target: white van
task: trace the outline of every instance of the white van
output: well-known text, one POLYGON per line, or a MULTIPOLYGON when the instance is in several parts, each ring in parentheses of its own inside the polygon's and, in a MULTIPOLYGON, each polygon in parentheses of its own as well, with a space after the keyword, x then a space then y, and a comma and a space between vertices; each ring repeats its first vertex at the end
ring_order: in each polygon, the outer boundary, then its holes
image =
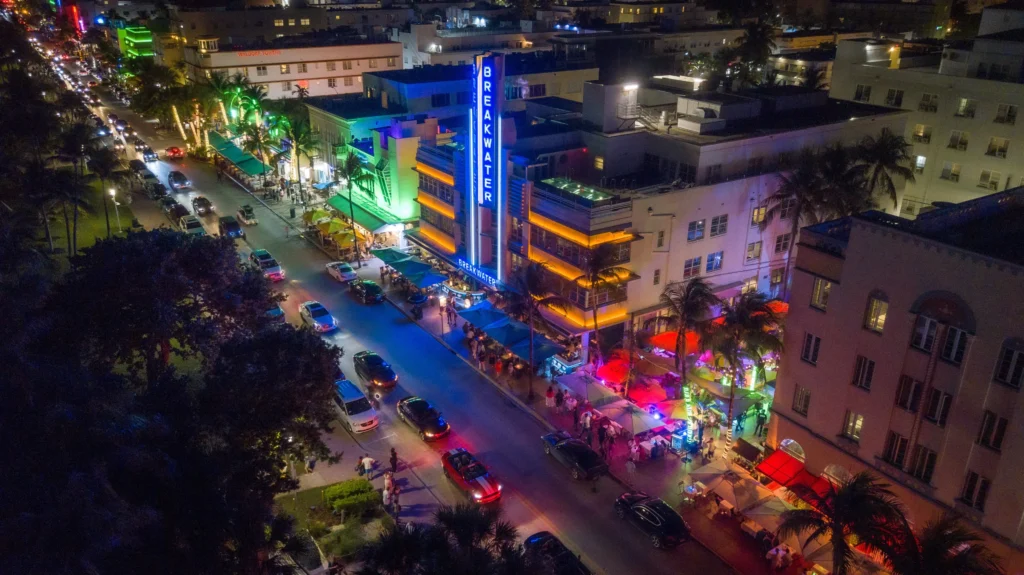
POLYGON ((379 416, 365 395, 350 380, 339 380, 335 382, 336 391, 334 400, 339 412, 339 419, 352 431, 358 433, 369 431, 379 426, 379 416))

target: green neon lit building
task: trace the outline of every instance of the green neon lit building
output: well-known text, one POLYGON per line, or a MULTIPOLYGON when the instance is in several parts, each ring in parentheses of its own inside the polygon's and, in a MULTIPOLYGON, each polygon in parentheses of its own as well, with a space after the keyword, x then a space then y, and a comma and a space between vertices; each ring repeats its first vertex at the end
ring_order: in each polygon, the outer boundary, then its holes
POLYGON ((133 27, 117 28, 118 45, 121 53, 124 58, 134 59, 135 58, 151 58, 154 56, 153 45, 153 37, 152 33, 147 27, 133 27))

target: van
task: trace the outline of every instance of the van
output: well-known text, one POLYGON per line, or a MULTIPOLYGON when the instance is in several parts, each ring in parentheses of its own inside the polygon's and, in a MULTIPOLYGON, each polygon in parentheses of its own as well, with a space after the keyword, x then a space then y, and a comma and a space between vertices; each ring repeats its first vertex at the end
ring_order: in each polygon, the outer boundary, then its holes
POLYGON ((358 433, 369 431, 378 427, 379 423, 379 416, 367 398, 351 381, 342 379, 335 382, 336 393, 334 398, 336 406, 339 412, 339 418, 346 427, 351 431, 358 433))

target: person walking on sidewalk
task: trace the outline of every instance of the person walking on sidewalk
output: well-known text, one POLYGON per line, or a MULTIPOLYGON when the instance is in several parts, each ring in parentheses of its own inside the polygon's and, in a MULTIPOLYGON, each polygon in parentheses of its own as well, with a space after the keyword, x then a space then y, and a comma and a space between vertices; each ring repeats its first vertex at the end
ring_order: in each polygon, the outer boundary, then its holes
POLYGON ((390 512, 390 507, 392 503, 392 492, 386 485, 382 491, 382 500, 383 506, 386 512, 390 512))
POLYGON ((362 460, 364 469, 364 473, 367 479, 373 479, 373 469, 376 462, 374 459, 367 455, 366 454, 362 460))
POLYGON ((552 386, 549 387, 546 392, 545 399, 545 403, 546 407, 551 408, 555 407, 555 394, 552 386))
POLYGON ((758 410, 756 418, 755 436, 760 436, 765 427, 767 419, 762 410, 758 410))
POLYGON ((565 397, 563 390, 560 387, 555 396, 555 402, 556 412, 561 413, 563 412, 565 397))
POLYGON ((494 368, 495 378, 499 380, 501 376, 504 365, 502 360, 499 357, 494 363, 494 368))
POLYGON ((478 371, 484 371, 485 361, 487 355, 482 345, 478 345, 477 353, 476 355, 478 363, 478 371))
POLYGON ((391 499, 392 509, 394 514, 394 518, 397 520, 401 510, 400 499, 401 488, 396 484, 391 495, 391 499))
POLYGON ((398 458, 396 450, 392 447, 390 451, 390 458, 389 460, 391 468, 391 473, 393 474, 397 472, 398 458))
POLYGON ((597 428, 597 435, 599 443, 603 451, 605 447, 607 436, 607 431, 606 426, 602 425, 597 428))

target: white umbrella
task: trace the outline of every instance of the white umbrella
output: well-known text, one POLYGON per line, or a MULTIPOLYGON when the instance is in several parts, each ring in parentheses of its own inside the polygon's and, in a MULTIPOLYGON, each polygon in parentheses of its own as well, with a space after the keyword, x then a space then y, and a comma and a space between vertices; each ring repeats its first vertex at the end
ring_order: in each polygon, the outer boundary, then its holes
POLYGON ((709 488, 724 500, 731 504, 736 511, 742 513, 773 497, 773 493, 749 476, 745 477, 735 472, 729 472, 722 475, 721 481, 718 481, 716 485, 709 488))
POLYGON ((781 514, 788 510, 794 509, 794 507, 778 497, 773 497, 764 501, 758 505, 744 512, 744 515, 762 527, 775 534, 781 524, 781 514))

